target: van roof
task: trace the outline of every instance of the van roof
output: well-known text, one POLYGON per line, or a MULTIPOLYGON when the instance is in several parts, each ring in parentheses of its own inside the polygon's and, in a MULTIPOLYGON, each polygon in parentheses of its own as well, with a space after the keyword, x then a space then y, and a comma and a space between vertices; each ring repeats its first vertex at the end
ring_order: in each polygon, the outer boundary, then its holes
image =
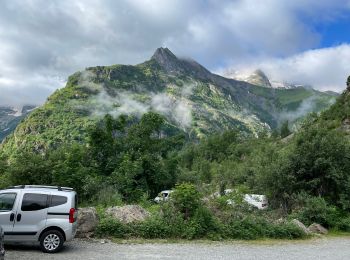
POLYGON ((15 190, 22 189, 38 190, 43 191, 53 191, 53 190, 69 192, 74 191, 74 189, 69 187, 52 186, 38 185, 16 185, 18 186, 13 186, 3 189, 4 190, 12 190, 17 189, 15 190))

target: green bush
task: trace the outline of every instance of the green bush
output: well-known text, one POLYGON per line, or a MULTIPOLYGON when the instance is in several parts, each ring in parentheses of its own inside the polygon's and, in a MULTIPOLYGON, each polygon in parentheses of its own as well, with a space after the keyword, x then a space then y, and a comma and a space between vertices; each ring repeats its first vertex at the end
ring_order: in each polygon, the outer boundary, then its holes
POLYGON ((111 236, 117 238, 126 238, 131 232, 131 230, 130 225, 126 225, 115 219, 110 217, 106 217, 108 218, 102 218, 99 223, 96 230, 96 235, 99 236, 111 236))
POLYGON ((270 233, 266 236, 270 238, 285 239, 293 239, 306 237, 303 231, 295 225, 291 223, 283 223, 281 224, 272 224, 271 233, 270 233))
POLYGON ((321 197, 308 197, 301 203, 301 207, 295 210, 291 215, 292 218, 296 218, 306 225, 309 225, 313 223, 317 223, 322 225, 328 228, 335 227, 341 218, 340 214, 336 207, 328 205, 326 201, 321 197))
POLYGON ((301 238, 305 236, 305 234, 299 228, 292 224, 288 223, 272 223, 262 218, 256 218, 251 216, 240 220, 234 220, 226 225, 226 237, 234 239, 243 239, 247 240, 263 238, 273 238, 286 239, 301 238))
POLYGON ((95 204, 106 207, 111 206, 118 206, 123 205, 122 197, 118 192, 115 186, 111 185, 100 184, 100 188, 99 190, 95 192, 95 194, 92 198, 92 200, 95 204))
POLYGON ((193 217, 190 222, 192 222, 192 227, 197 227, 196 232, 194 235, 195 238, 199 238, 208 236, 209 234, 213 235, 221 233, 221 226, 219 222, 215 217, 210 210, 204 207, 199 207, 196 211, 193 217))
POLYGON ((342 218, 341 221, 340 219, 336 225, 336 229, 337 229, 341 231, 350 232, 350 217, 345 217, 347 218, 342 218))
POLYGON ((188 219, 193 216, 194 213, 201 203, 200 200, 201 197, 199 192, 198 192, 193 184, 185 183, 181 184, 176 185, 175 190, 172 195, 173 203, 177 211, 180 212, 184 215, 185 219, 188 219))
POLYGON ((137 225, 138 232, 136 232, 137 234, 143 238, 151 239, 160 238, 164 238, 171 237, 172 235, 170 231, 169 233, 169 227, 165 222, 163 218, 159 216, 154 216, 156 217, 151 217, 137 225))

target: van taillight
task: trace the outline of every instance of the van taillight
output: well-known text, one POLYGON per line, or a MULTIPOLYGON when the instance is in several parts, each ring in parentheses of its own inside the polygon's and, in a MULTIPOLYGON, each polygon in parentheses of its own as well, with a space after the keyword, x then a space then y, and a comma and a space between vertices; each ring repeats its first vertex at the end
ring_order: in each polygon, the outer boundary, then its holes
POLYGON ((74 223, 75 221, 74 214, 75 216, 75 209, 73 208, 71 208, 69 212, 69 223, 74 223))

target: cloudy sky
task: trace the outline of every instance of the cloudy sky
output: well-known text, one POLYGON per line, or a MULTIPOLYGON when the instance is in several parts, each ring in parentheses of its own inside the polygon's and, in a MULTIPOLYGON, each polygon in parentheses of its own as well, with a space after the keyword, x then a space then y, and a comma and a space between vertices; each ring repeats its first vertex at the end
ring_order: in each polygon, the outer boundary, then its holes
POLYGON ((165 46, 169 48, 178 56, 191 57, 213 71, 222 71, 229 68, 237 69, 262 68, 270 77, 280 80, 313 85, 316 89, 340 91, 344 89, 346 76, 350 74, 350 0, 221 0, 105 0, 2 0, 0 11, 0 105, 5 104, 19 106, 26 103, 41 104, 56 89, 63 86, 68 75, 89 66, 117 64, 136 64, 148 59, 157 47, 165 46))

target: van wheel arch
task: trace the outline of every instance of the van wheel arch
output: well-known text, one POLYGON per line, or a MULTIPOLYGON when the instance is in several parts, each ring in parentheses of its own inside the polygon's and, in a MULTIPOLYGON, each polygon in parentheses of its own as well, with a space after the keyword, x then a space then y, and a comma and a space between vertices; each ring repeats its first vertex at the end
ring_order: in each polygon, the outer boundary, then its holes
POLYGON ((51 226, 46 228, 40 233, 40 234, 38 238, 38 241, 40 241, 41 237, 44 233, 48 231, 53 230, 59 231, 62 235, 64 239, 64 241, 66 241, 66 237, 65 232, 59 227, 55 226, 51 226))

